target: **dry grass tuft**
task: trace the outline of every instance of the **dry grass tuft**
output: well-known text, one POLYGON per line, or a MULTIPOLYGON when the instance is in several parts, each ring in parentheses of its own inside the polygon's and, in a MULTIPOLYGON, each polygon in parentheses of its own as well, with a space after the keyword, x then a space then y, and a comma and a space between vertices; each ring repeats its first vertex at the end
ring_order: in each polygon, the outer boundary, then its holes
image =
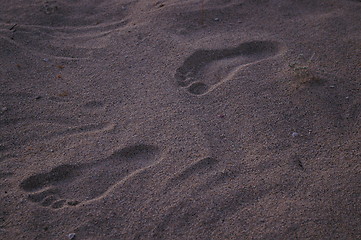
POLYGON ((291 71, 294 76, 292 83, 293 86, 297 88, 322 85, 324 81, 317 73, 317 72, 313 67, 312 61, 314 58, 315 54, 314 54, 307 60, 304 59, 303 55, 300 55, 298 61, 290 64, 289 65, 291 71))

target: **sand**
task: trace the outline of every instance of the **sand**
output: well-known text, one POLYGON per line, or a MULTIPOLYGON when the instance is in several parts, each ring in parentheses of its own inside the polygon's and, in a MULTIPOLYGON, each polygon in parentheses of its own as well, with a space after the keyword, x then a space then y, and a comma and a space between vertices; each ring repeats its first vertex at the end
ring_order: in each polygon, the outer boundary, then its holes
POLYGON ((0 239, 9 239, 291 239, 361 239, 361 91, 361 2, 356 0, 77 0, 33 0, 0 0, 0 239))

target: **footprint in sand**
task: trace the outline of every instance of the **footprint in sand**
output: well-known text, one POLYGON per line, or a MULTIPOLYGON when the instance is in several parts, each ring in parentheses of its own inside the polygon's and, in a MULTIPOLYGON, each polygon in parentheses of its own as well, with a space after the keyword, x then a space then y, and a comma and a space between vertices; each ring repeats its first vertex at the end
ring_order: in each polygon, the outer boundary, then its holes
POLYGON ((242 68, 261 61, 276 55, 280 50, 279 43, 271 41, 252 41, 243 43, 234 48, 221 49, 215 50, 198 50, 195 52, 184 61, 183 65, 176 70, 175 77, 179 86, 186 89, 189 93, 197 95, 204 95, 222 83, 232 78, 242 68))
POLYGON ((69 1, 45 0, 39 0, 34 2, 29 1, 20 6, 15 6, 4 9, 7 13, 17 15, 17 21, 13 23, 14 27, 9 31, 8 25, 0 24, 0 32, 9 32, 5 37, 0 36, 0 40, 4 41, 12 48, 19 49, 23 52, 29 52, 41 58, 48 59, 56 59, 66 61, 70 61, 83 59, 88 59, 93 55, 95 51, 105 48, 112 42, 110 40, 115 32, 121 31, 129 25, 131 16, 130 11, 137 2, 132 0, 120 1, 99 0, 97 1, 69 1), (27 12, 22 10, 27 8, 27 12))
POLYGON ((19 184, 22 190, 29 192, 28 199, 32 202, 37 203, 45 207, 50 207, 54 209, 58 209, 67 206, 75 206, 82 202, 86 202, 103 197, 113 186, 117 184, 143 169, 155 163, 159 153, 159 148, 149 145, 136 145, 130 147, 124 148, 115 152, 109 157, 95 161, 96 162, 74 165, 61 165, 52 169, 50 172, 37 174, 29 177, 19 184))

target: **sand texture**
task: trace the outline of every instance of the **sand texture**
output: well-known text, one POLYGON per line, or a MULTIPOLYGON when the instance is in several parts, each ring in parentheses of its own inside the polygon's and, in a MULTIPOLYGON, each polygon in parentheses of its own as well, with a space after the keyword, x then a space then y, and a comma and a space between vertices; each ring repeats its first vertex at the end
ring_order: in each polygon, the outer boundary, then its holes
POLYGON ((50 0, 0 0, 0 239, 93 240, 167 239, 171 240, 306 239, 361 239, 361 2, 357 0, 50 0))

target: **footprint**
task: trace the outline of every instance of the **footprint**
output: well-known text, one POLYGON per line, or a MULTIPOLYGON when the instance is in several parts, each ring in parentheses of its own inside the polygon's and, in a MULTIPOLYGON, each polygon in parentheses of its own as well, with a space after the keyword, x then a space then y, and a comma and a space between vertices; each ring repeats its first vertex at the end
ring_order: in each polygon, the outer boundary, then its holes
POLYGON ((88 109, 92 109, 99 108, 104 106, 104 103, 100 101, 99 101, 94 100, 90 101, 84 104, 83 106, 88 109))
POLYGON ((276 55, 280 50, 279 43, 270 41, 253 41, 249 42, 245 42, 234 48, 211 50, 199 50, 195 52, 184 61, 183 65, 176 70, 175 77, 178 85, 183 88, 187 89, 188 92, 195 95, 202 95, 207 93, 222 83, 231 79, 241 68, 276 55))
POLYGON ((79 204, 104 197, 111 188, 125 179, 145 168, 153 164, 157 159, 160 150, 157 147, 149 145, 137 145, 121 149, 115 152, 109 157, 90 163, 70 165, 61 165, 52 169, 50 172, 37 174, 29 177, 20 183, 20 188, 29 193, 28 198, 31 202, 39 204, 44 207, 50 207, 54 209, 58 209, 67 206, 75 206, 79 204))
POLYGON ((216 159, 210 157, 206 157, 198 160, 192 163, 188 166, 181 170, 172 177, 167 183, 164 190, 166 192, 170 192, 168 191, 176 186, 184 184, 184 182, 188 179, 192 179, 190 180, 194 182, 199 176, 204 176, 214 171, 214 167, 219 161, 216 159))
POLYGON ((56 1, 45 1, 42 6, 41 9, 42 12, 49 15, 49 14, 53 14, 58 10, 58 6, 56 1))
POLYGON ((0 31, 9 32, 2 40, 12 48, 27 52, 44 59, 56 59, 65 61, 84 60, 88 60, 93 56, 94 52, 109 46, 112 35, 116 32, 121 31, 127 27, 130 21, 129 11, 135 3, 132 1, 123 2, 99 0, 84 5, 81 1, 66 1, 45 0, 34 3, 30 3, 20 7, 15 6, 8 9, 9 14, 13 14, 18 16, 17 23, 10 32, 9 27, 0 24, 0 31), (21 11, 24 7, 29 11, 21 11), (16 14, 20 12, 23 14, 16 14))

